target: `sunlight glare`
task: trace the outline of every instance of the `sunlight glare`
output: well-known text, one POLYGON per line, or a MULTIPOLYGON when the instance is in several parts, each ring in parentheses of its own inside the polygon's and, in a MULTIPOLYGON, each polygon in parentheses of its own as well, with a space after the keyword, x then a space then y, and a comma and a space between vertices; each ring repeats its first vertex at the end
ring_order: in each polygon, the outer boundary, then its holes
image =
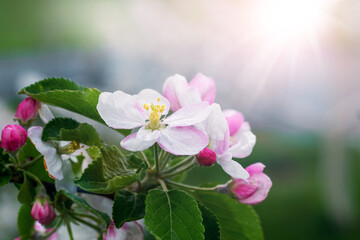
POLYGON ((258 24, 257 29, 261 35, 264 35, 264 37, 279 41, 300 41, 306 38, 308 38, 320 31, 326 21, 326 15, 328 4, 332 0, 265 0, 260 2, 258 20, 258 24))

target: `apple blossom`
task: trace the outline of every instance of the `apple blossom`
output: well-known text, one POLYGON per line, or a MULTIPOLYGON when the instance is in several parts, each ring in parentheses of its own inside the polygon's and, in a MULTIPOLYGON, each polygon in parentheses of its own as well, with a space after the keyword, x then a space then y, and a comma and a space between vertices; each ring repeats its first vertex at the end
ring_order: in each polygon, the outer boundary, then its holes
POLYGON ((246 168, 247 171, 251 176, 245 181, 241 179, 234 179, 234 182, 231 188, 232 192, 235 194, 239 201, 245 204, 254 205, 259 203, 263 201, 267 196, 270 189, 272 185, 272 181, 267 175, 262 172, 265 167, 262 163, 256 163, 251 165, 246 168))
POLYGON ((140 127, 138 131, 128 136, 121 141, 121 146, 126 149, 132 151, 141 151, 147 149, 157 142, 162 149, 175 155, 193 155, 198 153, 207 146, 208 140, 205 134, 192 126, 205 120, 209 114, 211 109, 208 103, 202 102, 196 104, 188 105, 180 110, 167 117, 170 108, 170 104, 168 100, 155 91, 150 89, 146 89, 141 91, 138 95, 130 95, 121 91, 117 91, 113 93, 105 92, 100 94, 97 109, 100 115, 107 125, 116 129, 132 129, 140 127))
POLYGON ((122 227, 118 229, 115 226, 114 222, 112 221, 109 227, 107 232, 103 234, 103 240, 143 240, 144 238, 143 233, 143 229, 142 227, 137 221, 129 222, 124 223, 122 227))
POLYGON ((44 225, 48 225, 52 223, 56 216, 55 211, 52 205, 50 205, 47 201, 42 199, 37 199, 39 200, 36 200, 32 208, 31 212, 31 216, 32 216, 34 220, 39 221, 39 223, 44 225))
POLYGON ((183 76, 177 74, 166 79, 166 80, 163 86, 163 94, 169 101, 171 105, 171 110, 175 112, 179 109, 187 105, 204 101, 208 102, 211 105, 214 101, 216 93, 215 83, 213 79, 209 77, 207 77, 200 73, 198 73, 188 84, 186 80, 183 76))
POLYGON ((215 103, 211 105, 212 110, 206 121, 196 125, 196 127, 206 133, 209 139, 208 148, 216 153, 216 160, 218 164, 222 167, 225 172, 234 178, 246 179, 250 176, 241 165, 237 162, 232 159, 234 155, 231 148, 231 143, 229 127, 224 115, 221 110, 220 106, 215 103))
POLYGON ((15 125, 8 125, 2 130, 1 139, 1 147, 7 151, 9 152, 13 152, 18 150, 18 149, 24 145, 27 139, 27 133, 25 129, 19 125, 13 124, 15 125))
POLYGON ((49 176, 54 179, 62 180, 64 176, 62 171, 63 165, 63 159, 65 155, 76 163, 77 160, 75 156, 80 155, 88 156, 85 150, 86 150, 87 146, 78 143, 74 141, 70 142, 63 141, 57 142, 51 141, 53 142, 43 142, 42 137, 43 127, 37 126, 29 128, 28 133, 30 139, 36 148, 44 157, 44 164, 45 168, 48 172, 49 176))

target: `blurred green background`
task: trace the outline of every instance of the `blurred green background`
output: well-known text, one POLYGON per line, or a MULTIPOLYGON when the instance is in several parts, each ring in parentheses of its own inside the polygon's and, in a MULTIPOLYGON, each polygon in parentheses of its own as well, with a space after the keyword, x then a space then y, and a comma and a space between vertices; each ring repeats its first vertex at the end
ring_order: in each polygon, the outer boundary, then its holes
MULTIPOLYGON (((160 91, 165 78, 178 72, 190 79, 198 72, 213 77, 217 85, 217 100, 224 109, 233 108, 244 113, 257 137, 257 143, 251 156, 238 161, 245 167, 257 161, 266 164, 266 173, 272 178, 273 186, 267 199, 255 207, 261 219, 266 239, 360 239, 360 109, 360 20, 360 2, 353 0, 318 0, 310 1, 290 0, 286 3, 280 0, 178 1, 110 1, 0 1, 0 129, 12 122, 14 108, 20 99, 15 93, 22 87, 46 77, 58 76, 67 77, 87 87, 96 87, 104 91, 114 91, 119 89, 133 94, 144 88, 153 88, 160 91)), ((0 189, 0 239, 10 239, 17 236, 16 215, 19 206, 14 201, 16 193, 15 187, 7 186, 0 189)), ((186 178, 187 183, 220 182, 228 181, 228 177, 218 167, 195 169, 186 178)), ((114 136, 113 143, 118 144, 118 136, 114 136)))

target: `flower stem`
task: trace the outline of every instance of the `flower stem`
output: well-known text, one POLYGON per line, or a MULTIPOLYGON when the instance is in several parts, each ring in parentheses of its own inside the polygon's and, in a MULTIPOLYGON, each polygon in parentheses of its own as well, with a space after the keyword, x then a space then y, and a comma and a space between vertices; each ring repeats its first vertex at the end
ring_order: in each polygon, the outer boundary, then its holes
POLYGON ((43 157, 41 154, 39 155, 34 159, 25 163, 20 166, 22 168, 26 168, 35 164, 38 160, 43 159, 43 157))
POLYGON ((71 227, 71 223, 68 221, 66 221, 67 228, 70 239, 70 240, 74 240, 74 239, 71 227))
POLYGON ((154 150, 155 162, 156 160, 155 164, 156 168, 156 172, 159 173, 160 169, 159 156, 159 151, 158 147, 159 148, 157 143, 155 143, 154 146, 154 150))
POLYGON ((88 214, 73 212, 72 214, 79 217, 83 217, 88 218, 92 220, 98 224, 101 224, 102 222, 102 221, 94 216, 88 214))
POLYGON ((186 171, 190 169, 195 166, 194 163, 194 161, 191 162, 191 163, 187 165, 182 168, 178 169, 177 171, 166 173, 161 176, 161 178, 167 178, 177 175, 186 171))
POLYGON ((220 187, 218 186, 222 186, 222 185, 218 185, 214 187, 208 188, 199 187, 195 186, 188 185, 177 182, 176 182, 169 180, 165 180, 168 184, 183 188, 191 190, 208 191, 214 191, 218 189, 220 187))
POLYGON ((47 239, 48 238, 52 235, 57 231, 61 224, 63 219, 60 219, 56 225, 52 230, 52 231, 43 236, 43 239, 47 239))
POLYGON ((148 160, 144 152, 142 151, 140 151, 140 155, 141 154, 143 159, 146 163, 149 170, 151 167, 151 165, 148 160))
POLYGON ((195 158, 194 156, 190 156, 186 158, 182 161, 171 167, 164 172, 164 174, 172 173, 173 172, 183 166, 190 162, 192 162, 195 158))
POLYGON ((165 180, 159 179, 158 181, 162 187, 165 192, 169 191, 168 190, 166 185, 164 181, 165 180))
POLYGON ((39 184, 37 185, 43 186, 43 184, 37 176, 32 173, 21 169, 22 172, 25 172, 23 173, 32 179, 37 183, 39 184))
POLYGON ((80 218, 75 216, 72 214, 70 214, 72 218, 79 222, 83 223, 83 224, 88 226, 89 227, 93 228, 95 230, 100 233, 102 232, 101 228, 97 227, 97 226, 90 223, 80 218))
POLYGON ((165 151, 164 152, 164 153, 161 159, 161 164, 160 168, 161 170, 165 168, 167 164, 171 157, 171 154, 165 151))

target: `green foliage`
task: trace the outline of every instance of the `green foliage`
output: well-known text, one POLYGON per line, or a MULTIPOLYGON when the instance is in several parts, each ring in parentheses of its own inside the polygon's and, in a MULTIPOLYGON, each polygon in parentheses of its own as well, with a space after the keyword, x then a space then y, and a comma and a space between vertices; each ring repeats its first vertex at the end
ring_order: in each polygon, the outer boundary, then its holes
POLYGON ((57 193, 56 198, 58 202, 66 200, 66 198, 72 202, 83 208, 87 210, 93 214, 100 219, 103 220, 107 227, 110 225, 111 220, 109 216, 107 214, 97 210, 91 207, 85 200, 78 196, 74 194, 68 193, 62 190, 57 193))
POLYGON ((142 219, 145 215, 145 203, 146 195, 139 193, 134 193, 127 191, 124 190, 116 192, 113 207, 113 219, 116 227, 119 228, 126 222, 142 219))
POLYGON ((219 222, 221 237, 222 240, 231 240, 235 239, 242 240, 259 240, 264 239, 262 230, 260 222, 258 216, 251 206, 242 204, 236 200, 231 198, 225 194, 210 192, 198 192, 194 194, 197 200, 203 205, 210 210, 215 215, 219 222))
MULTIPOLYGON (((8 163, 9 161, 9 156, 4 149, 0 147, 0 163, 8 163)), ((1 142, 0 140, 0 144, 1 146, 1 142)))
POLYGON ((100 148, 95 147, 89 148, 88 152, 93 161, 84 172, 79 180, 74 182, 83 189, 87 191, 96 193, 105 194, 113 193, 131 184, 136 181, 140 177, 140 173, 137 169, 133 169, 129 161, 135 157, 132 155, 129 157, 124 156, 117 147, 113 146, 104 146, 100 148))
POLYGON ((205 240, 220 240, 220 229, 218 224, 218 220, 214 214, 208 209, 200 204, 199 203, 199 208, 201 211, 203 220, 203 224, 205 228, 205 234, 204 232, 205 240))
POLYGON ((9 183, 12 178, 12 174, 11 170, 2 163, 0 161, 0 187, 9 183))
POLYGON ((145 224, 150 232, 158 239, 165 240, 169 239, 174 240, 190 240, 195 239, 199 240, 204 239, 204 227, 202 224, 202 217, 196 201, 190 195, 185 192, 178 190, 163 191, 161 190, 155 189, 149 191, 146 200, 146 207, 145 224))
POLYGON ((17 154, 17 158, 21 164, 31 160, 36 158, 40 155, 41 155, 37 150, 29 138, 26 141, 26 142, 19 150, 17 154))
POLYGON ((55 118, 48 122, 45 126, 42 135, 42 140, 44 141, 53 140, 74 141, 85 144, 89 146, 97 146, 99 147, 103 144, 95 128, 89 124, 85 123, 80 123, 72 119, 68 118, 55 118))
MULTIPOLYGON (((49 78, 38 82, 26 87, 19 91, 19 94, 25 94, 35 99, 45 103, 66 109, 75 112, 99 122, 105 124, 105 123, 100 116, 96 108, 98 101, 99 96, 101 92, 97 89, 93 88, 85 88, 68 79, 60 78, 49 78)), ((121 133, 126 136, 131 132, 128 130, 117 130, 121 133)))
POLYGON ((18 201, 22 204, 27 205, 31 205, 33 202, 36 195, 36 188, 32 180, 30 180, 24 173, 24 181, 22 185, 18 194, 18 201))
POLYGON ((31 215, 31 206, 27 205, 22 205, 19 211, 18 216, 17 223, 20 236, 22 240, 25 239, 23 240, 31 239, 32 233, 34 228, 34 224, 35 222, 31 215))

